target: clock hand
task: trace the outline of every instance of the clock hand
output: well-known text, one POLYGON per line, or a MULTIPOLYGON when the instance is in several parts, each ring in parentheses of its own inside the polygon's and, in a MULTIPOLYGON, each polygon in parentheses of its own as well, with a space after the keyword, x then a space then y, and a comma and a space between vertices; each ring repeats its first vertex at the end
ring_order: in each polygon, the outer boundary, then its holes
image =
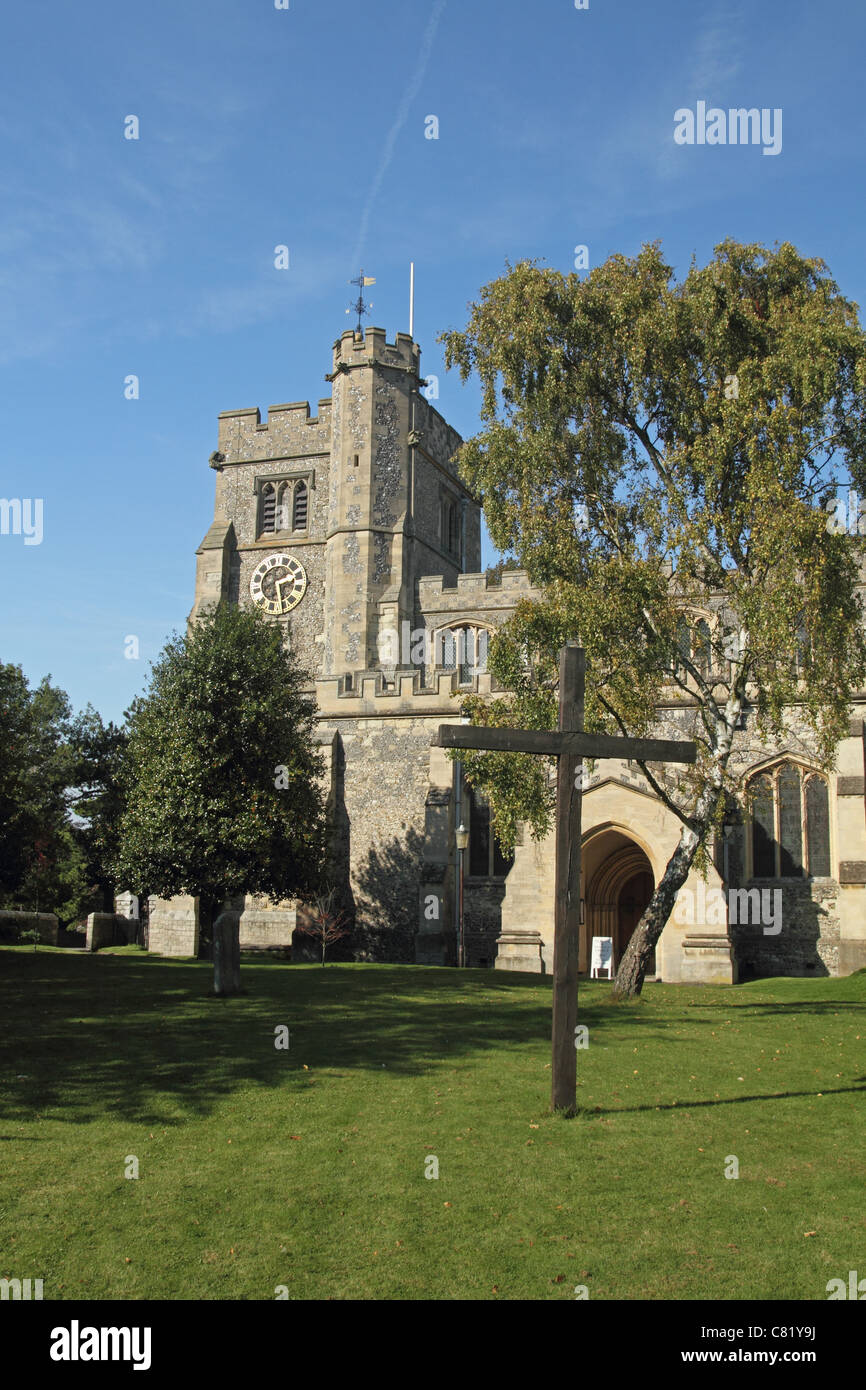
POLYGON ((284 584, 294 584, 294 577, 291 575, 286 575, 283 579, 275 581, 275 590, 282 605, 285 601, 284 595, 280 592, 284 584))

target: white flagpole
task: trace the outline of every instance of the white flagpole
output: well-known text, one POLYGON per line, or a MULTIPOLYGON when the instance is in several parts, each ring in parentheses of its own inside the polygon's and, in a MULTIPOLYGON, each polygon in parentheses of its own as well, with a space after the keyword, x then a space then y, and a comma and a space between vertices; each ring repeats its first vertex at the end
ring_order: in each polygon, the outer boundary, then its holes
POLYGON ((415 270, 414 261, 410 263, 410 319, 409 323, 410 337, 414 339, 414 312, 415 290, 415 270))

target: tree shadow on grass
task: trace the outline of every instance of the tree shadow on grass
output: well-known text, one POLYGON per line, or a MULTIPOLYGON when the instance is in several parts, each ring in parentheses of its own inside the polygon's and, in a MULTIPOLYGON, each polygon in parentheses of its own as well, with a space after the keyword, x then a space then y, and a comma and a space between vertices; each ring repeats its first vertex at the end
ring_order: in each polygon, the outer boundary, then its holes
POLYGON ((545 1047, 550 1028, 550 990, 539 980, 421 967, 245 965, 241 974, 247 993, 227 1001, 210 995, 212 976, 209 965, 145 958, 102 956, 20 956, 4 955, 0 972, 0 1008, 9 1024, 0 1057, 0 1116, 16 1122, 49 1112, 51 1118, 86 1123, 112 1116, 141 1123, 166 1125, 209 1112, 220 1100, 240 1087, 305 1088, 311 1076, 302 1069, 381 1070, 383 1063, 392 1074, 419 1075, 488 1050, 517 1052, 532 1043, 545 1047), (282 1024, 290 1030, 288 1051, 277 1050, 275 1030, 282 1024))
MULTIPOLYGON (((243 965, 244 995, 228 1000, 214 998, 210 965, 148 957, 1 952, 0 957, 0 1014, 7 1023, 0 1055, 0 1116, 15 1123, 50 1112, 50 1118, 85 1123, 112 1118, 163 1127, 209 1113, 222 1099, 241 1088, 304 1090, 317 1069, 409 1075, 436 1074, 442 1067, 469 1066, 490 1052, 514 1059, 532 1051, 547 1058, 551 1024, 551 979, 496 971, 377 965, 313 966, 243 965), (289 1031, 289 1049, 277 1050, 275 1030, 283 1024, 289 1031)), ((639 1022, 640 1035, 691 1044, 695 1035, 672 1038, 664 1024, 683 1020, 683 1003, 661 1000, 645 1015, 624 1014, 601 992, 588 1004, 583 990, 578 1015, 593 1037, 639 1022)), ((787 1013, 801 1006, 754 1004, 752 1009, 787 1013)))

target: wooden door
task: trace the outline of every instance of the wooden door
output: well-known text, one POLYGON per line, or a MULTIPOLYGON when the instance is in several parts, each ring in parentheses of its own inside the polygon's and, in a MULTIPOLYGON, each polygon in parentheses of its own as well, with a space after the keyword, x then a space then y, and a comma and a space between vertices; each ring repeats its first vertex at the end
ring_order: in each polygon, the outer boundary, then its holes
MULTIPOLYGON (((647 870, 640 870, 629 878, 623 886, 618 897, 616 956, 616 964, 618 965, 631 937, 653 894, 654 884, 652 873, 647 870)), ((648 975, 655 973, 655 952, 653 952, 647 970, 648 975)))

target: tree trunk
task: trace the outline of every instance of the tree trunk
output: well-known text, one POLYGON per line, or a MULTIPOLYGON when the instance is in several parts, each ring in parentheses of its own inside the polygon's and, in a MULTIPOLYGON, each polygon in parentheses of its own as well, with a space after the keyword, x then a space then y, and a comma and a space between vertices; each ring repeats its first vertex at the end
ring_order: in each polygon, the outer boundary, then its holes
POLYGON ((711 776, 700 796, 691 825, 683 827, 678 845, 670 859, 650 902, 633 934, 621 961, 613 986, 612 997, 618 999, 635 997, 641 993, 648 962, 673 909, 678 892, 688 877, 694 857, 712 822, 730 754, 734 724, 740 708, 739 700, 732 700, 726 712, 727 724, 716 751, 715 765, 711 776))
POLYGON ((219 996, 230 996, 240 993, 240 961, 239 934, 240 914, 234 907, 226 907, 219 913, 213 926, 214 993, 219 996))
POLYGON ((615 999, 634 997, 640 994, 649 960, 673 909, 678 893, 688 876, 702 836, 695 830, 683 826, 679 844, 668 864, 657 888, 630 940, 619 966, 612 993, 615 999))

